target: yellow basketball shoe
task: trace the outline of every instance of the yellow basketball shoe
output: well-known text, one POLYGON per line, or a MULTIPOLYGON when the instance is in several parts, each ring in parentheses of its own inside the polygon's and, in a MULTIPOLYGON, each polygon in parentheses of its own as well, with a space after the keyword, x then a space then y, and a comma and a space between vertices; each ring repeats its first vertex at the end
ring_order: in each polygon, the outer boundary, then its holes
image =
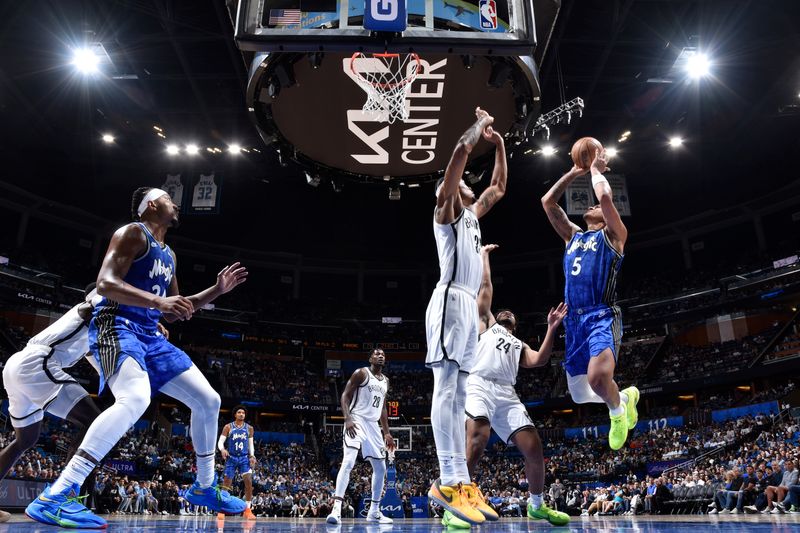
POLYGON ((628 431, 633 430, 638 422, 638 412, 637 405, 640 397, 640 393, 637 387, 631 386, 620 392, 627 394, 628 400, 626 408, 627 413, 628 431))
POLYGON ((495 521, 499 520, 499 516, 495 510, 490 506, 488 504, 485 497, 475 482, 468 485, 463 485, 463 489, 466 493, 470 502, 471 502, 473 506, 481 512, 487 521, 495 521))
POLYGON ((438 478, 428 491, 428 496, 445 509, 460 519, 472 524, 480 524, 486 521, 483 514, 473 506, 461 483, 452 486, 442 485, 438 478))

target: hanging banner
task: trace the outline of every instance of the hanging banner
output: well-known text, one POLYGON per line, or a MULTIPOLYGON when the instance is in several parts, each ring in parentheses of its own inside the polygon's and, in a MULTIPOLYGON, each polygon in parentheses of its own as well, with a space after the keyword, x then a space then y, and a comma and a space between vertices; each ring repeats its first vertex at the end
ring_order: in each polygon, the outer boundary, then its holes
POLYGON ((165 191, 170 195, 172 202, 180 208, 182 207, 184 192, 184 187, 181 181, 181 174, 167 174, 166 180, 160 188, 165 191))
POLYGON ((200 175, 192 190, 191 211, 196 214, 215 214, 219 213, 221 194, 221 177, 212 173, 207 175, 200 175))
MULTIPOLYGON (((591 178, 590 173, 575 179, 566 190, 566 213, 569 215, 583 215, 589 207, 597 204, 594 192, 591 183, 591 178)), ((627 188, 626 179, 623 175, 611 174, 604 174, 611 188, 615 205, 621 216, 631 216, 630 200, 627 188)))

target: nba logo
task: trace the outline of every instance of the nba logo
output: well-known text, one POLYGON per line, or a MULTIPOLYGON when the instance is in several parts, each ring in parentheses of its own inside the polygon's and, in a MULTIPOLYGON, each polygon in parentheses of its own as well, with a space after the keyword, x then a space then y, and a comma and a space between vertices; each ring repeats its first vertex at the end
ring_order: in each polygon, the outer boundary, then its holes
POLYGON ((481 29, 489 29, 493 30, 497 29, 497 23, 496 0, 480 0, 479 8, 480 14, 480 25, 481 29))

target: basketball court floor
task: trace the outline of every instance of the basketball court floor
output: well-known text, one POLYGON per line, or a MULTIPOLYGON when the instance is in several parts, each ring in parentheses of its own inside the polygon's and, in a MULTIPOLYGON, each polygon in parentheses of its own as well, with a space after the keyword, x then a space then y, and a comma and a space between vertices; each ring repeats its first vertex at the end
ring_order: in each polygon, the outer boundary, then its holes
MULTIPOLYGON (((478 531, 505 532, 539 531, 544 532, 634 532, 638 533, 659 532, 682 533, 729 532, 781 533, 791 531, 800 531, 800 515, 758 516, 736 517, 680 516, 574 518, 568 527, 553 527, 546 523, 524 519, 505 519, 495 524, 478 527, 478 531)), ((228 532, 255 533, 271 532, 365 533, 392 532, 416 533, 441 532, 445 530, 437 520, 396 520, 393 526, 381 526, 351 519, 338 526, 327 525, 322 519, 271 519, 265 518, 247 521, 237 517, 218 522, 216 517, 141 517, 111 516, 108 531, 145 532, 228 532)), ((11 521, 0 525, 0 533, 64 532, 69 530, 39 524, 28 519, 23 515, 14 515, 11 521)))

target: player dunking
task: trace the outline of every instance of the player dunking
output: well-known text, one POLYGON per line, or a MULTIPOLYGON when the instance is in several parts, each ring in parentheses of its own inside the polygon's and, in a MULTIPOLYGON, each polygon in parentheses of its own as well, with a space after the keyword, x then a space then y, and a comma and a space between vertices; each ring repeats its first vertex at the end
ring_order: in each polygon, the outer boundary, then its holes
MULTIPOLYGON (((487 245, 482 248, 483 280, 477 301, 480 333, 475 363, 467 380, 466 409, 467 419, 467 462, 471 477, 482 456, 493 428, 505 443, 513 443, 524 457, 525 470, 529 485, 527 516, 534 519, 545 519, 554 525, 566 525, 569 521, 568 515, 549 508, 543 501, 544 479, 544 462, 542 444, 538 433, 514 388, 517 378, 519 367, 532 368, 546 365, 550 358, 555 334, 568 310, 563 302, 547 314, 548 329, 538 352, 513 335, 518 324, 515 316, 510 310, 501 310, 494 316, 491 311, 493 292, 489 255, 498 245, 487 245)), ((446 513, 442 523, 447 526, 454 520, 446 513)))
POLYGON ((571 182, 586 171, 575 166, 557 182, 542 198, 542 204, 553 227, 566 244, 563 265, 565 279, 565 300, 568 306, 568 313, 564 322, 566 338, 565 367, 570 394, 576 403, 606 403, 610 411, 609 445, 615 451, 624 445, 629 430, 634 428, 638 420, 637 404, 639 399, 639 390, 632 386, 621 392, 613 378, 622 334, 621 310, 615 305, 617 276, 621 265, 628 233, 613 202, 611 188, 602 173, 608 169, 604 150, 597 154, 591 165, 592 185, 600 204, 589 208, 583 216, 587 226, 586 232, 570 221, 558 202, 571 182))
POLYGON ((471 481, 466 462, 464 412, 467 376, 473 366, 478 337, 478 321, 476 300, 482 277, 480 220, 505 193, 507 176, 506 157, 503 137, 491 128, 493 119, 486 111, 476 108, 477 121, 462 135, 455 148, 442 180, 437 184, 433 228, 439 257, 440 277, 426 310, 427 364, 432 369, 434 378, 431 418, 439 465, 440 476, 429 489, 428 496, 462 520, 475 524, 498 519, 498 514, 481 499, 477 488, 471 481), (496 145, 495 165, 490 185, 477 200, 473 191, 461 180, 468 156, 481 137, 496 145))
POLYGON ((168 228, 178 226, 178 209, 164 190, 141 187, 134 192, 131 209, 134 222, 118 229, 113 236, 98 275, 97 290, 103 298, 95 307, 89 329, 90 348, 100 367, 100 390, 108 383, 116 402, 95 419, 77 451, 57 480, 27 507, 26 514, 39 522, 71 528, 103 528, 108 524, 84 506, 77 498, 80 486, 92 470, 141 416, 149 405, 151 394, 160 391, 186 404, 191 410, 191 435, 197 461, 197 478, 184 497, 192 504, 231 514, 242 513, 246 507, 244 502, 219 489, 214 478, 214 444, 221 398, 185 353, 167 341, 157 329, 157 324, 162 315, 168 320, 187 320, 198 309, 245 281, 248 272, 237 264, 226 267, 218 274, 215 285, 190 297, 179 296, 175 256, 164 240, 168 228))
MULTIPOLYGON (((0 480, 2 480, 23 453, 35 445, 40 435, 43 417, 46 412, 75 424, 82 431, 77 438, 78 443, 91 422, 101 413, 85 389, 63 369, 74 365, 89 352, 88 333, 88 324, 92 314, 92 302, 98 299, 93 283, 86 288, 83 301, 73 307, 52 324, 30 339, 24 349, 10 356, 3 370, 3 381, 9 400, 9 414, 16 438, 0 452, 0 480)), ((0 523, 10 519, 10 514, 0 510, 0 523)))
POLYGON ((385 352, 381 349, 374 349, 369 359, 370 366, 357 369, 348 381, 342 394, 341 405, 345 421, 343 436, 343 459, 337 475, 333 508, 326 520, 328 524, 339 524, 341 520, 341 512, 342 504, 359 449, 363 459, 368 459, 372 467, 371 499, 367 514, 367 521, 390 525, 394 520, 383 515, 380 506, 386 472, 386 450, 394 450, 395 444, 389 430, 386 400, 389 380, 382 372, 385 362, 385 352))
MULTIPOLYGON (((245 422, 247 412, 245 406, 235 406, 234 411, 234 421, 224 426, 218 441, 218 447, 225 462, 223 486, 231 487, 237 473, 242 475, 245 488, 245 498, 246 508, 242 516, 248 519, 254 519, 256 515, 252 514, 251 505, 253 494, 252 469, 256 465, 254 439, 254 428, 245 422)), ((224 518, 224 513, 220 513, 219 518, 224 518)))

